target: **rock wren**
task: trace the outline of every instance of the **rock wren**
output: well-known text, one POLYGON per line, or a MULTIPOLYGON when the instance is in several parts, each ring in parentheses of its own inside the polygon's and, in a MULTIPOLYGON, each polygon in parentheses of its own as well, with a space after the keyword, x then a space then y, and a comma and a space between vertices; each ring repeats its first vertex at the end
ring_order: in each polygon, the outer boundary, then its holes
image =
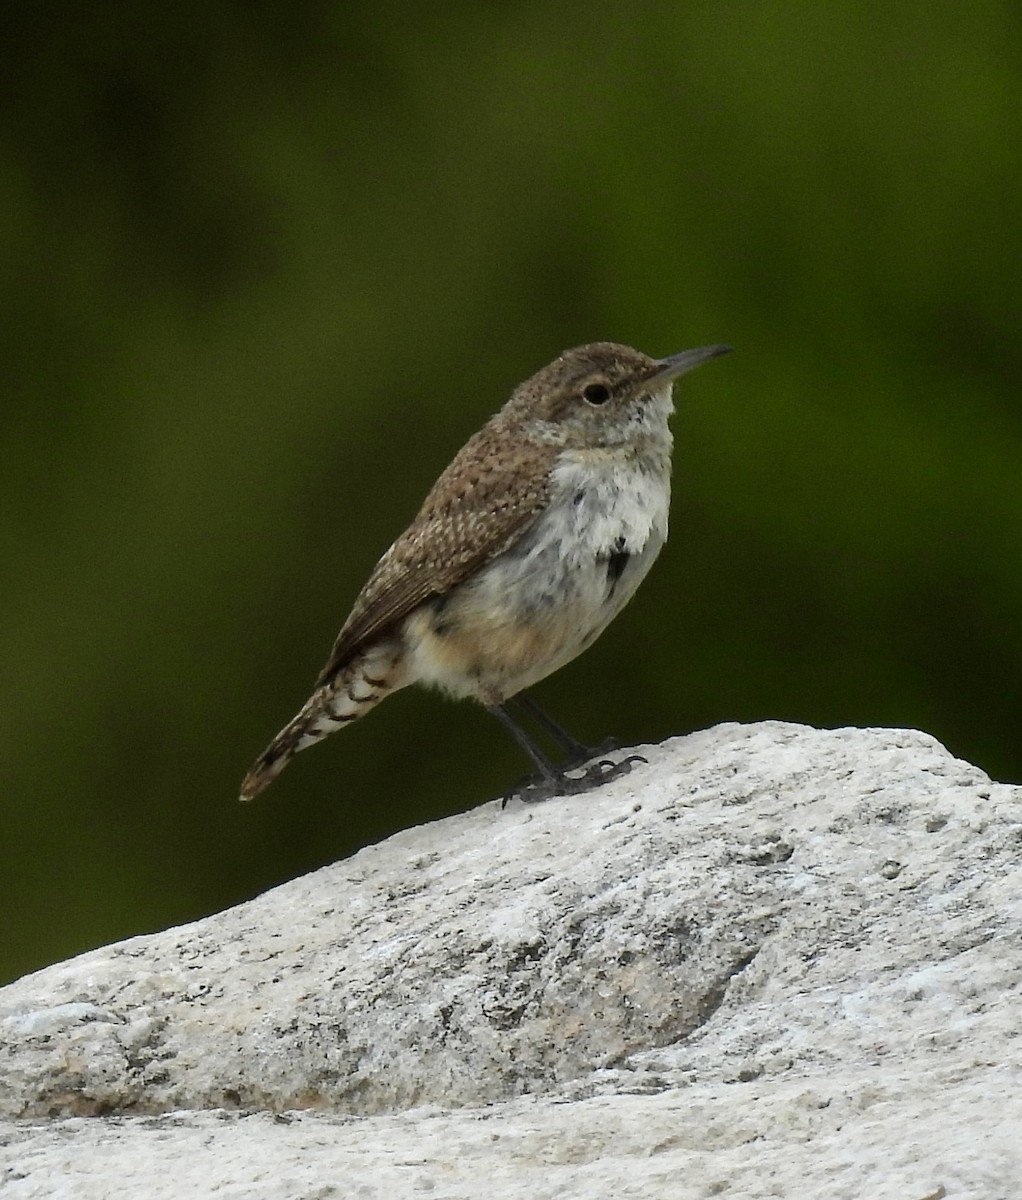
POLYGON ((597 761, 580 776, 566 773, 600 754, 570 737, 520 693, 572 660, 593 642, 630 599, 667 538, 670 494, 672 389, 675 378, 731 348, 722 344, 693 349, 659 360, 624 345, 600 342, 568 350, 517 388, 503 408, 461 449, 430 491, 414 521, 383 555, 360 593, 306 704, 263 752, 242 783, 241 799, 252 800, 280 773, 294 755, 363 715, 389 694, 414 682, 436 686, 454 697, 476 698, 503 723, 539 768, 540 775, 519 791, 525 800, 584 791, 628 770, 635 758, 597 761), (569 754, 558 768, 506 711, 512 699, 569 754))

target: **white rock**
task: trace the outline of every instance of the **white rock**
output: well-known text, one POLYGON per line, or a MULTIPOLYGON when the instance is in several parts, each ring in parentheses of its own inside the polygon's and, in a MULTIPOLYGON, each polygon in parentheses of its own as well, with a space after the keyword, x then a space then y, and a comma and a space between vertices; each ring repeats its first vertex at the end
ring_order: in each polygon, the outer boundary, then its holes
POLYGON ((975 1200, 1018 1196, 1022 1172, 1022 1066, 1019 1061, 1022 966, 1022 789, 996 784, 922 733, 885 730, 822 731, 773 723, 722 726, 646 750, 648 765, 593 794, 501 810, 497 803, 398 836, 230 911, 156 936, 133 939, 35 973, 0 992, 0 1190, 3 1198, 398 1197, 824 1197, 975 1200))

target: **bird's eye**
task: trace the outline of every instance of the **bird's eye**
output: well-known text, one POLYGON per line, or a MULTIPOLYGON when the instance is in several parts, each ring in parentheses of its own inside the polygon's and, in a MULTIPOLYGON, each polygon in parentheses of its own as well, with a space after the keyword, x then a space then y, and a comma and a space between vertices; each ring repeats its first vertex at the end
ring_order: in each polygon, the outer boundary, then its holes
POLYGON ((603 384, 599 383, 592 383, 585 387, 582 394, 584 399, 590 404, 596 406, 604 404, 610 397, 609 389, 603 384))

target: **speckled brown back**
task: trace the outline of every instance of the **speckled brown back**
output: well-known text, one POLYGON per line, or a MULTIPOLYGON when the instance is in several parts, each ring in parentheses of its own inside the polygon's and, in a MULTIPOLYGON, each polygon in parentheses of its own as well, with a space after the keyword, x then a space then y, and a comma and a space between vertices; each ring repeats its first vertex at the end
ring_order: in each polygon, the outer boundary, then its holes
POLYGON ((515 541, 537 517, 547 503, 549 475, 557 447, 511 440, 503 411, 468 441, 434 485, 414 521, 380 560, 356 601, 317 684, 324 684, 359 651, 430 597, 443 594, 515 541), (514 464, 509 461, 513 444, 514 464))

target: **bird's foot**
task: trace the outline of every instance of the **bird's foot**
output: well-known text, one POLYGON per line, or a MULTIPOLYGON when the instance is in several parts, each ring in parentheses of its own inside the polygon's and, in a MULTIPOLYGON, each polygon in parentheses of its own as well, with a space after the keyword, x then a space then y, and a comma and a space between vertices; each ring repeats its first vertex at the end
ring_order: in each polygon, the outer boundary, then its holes
POLYGON ((634 753, 617 762, 605 758, 593 761, 581 775, 569 774, 563 770, 549 776, 540 774, 526 778, 515 785, 503 798, 502 807, 506 807, 510 799, 518 798, 524 803, 537 803, 560 796, 581 794, 595 789, 630 772, 634 762, 647 763, 647 759, 634 753))
POLYGON ((619 749, 619 742, 611 736, 595 747, 588 747, 578 742, 560 767, 561 772, 572 770, 576 769, 596 758, 602 758, 609 753, 619 749))

